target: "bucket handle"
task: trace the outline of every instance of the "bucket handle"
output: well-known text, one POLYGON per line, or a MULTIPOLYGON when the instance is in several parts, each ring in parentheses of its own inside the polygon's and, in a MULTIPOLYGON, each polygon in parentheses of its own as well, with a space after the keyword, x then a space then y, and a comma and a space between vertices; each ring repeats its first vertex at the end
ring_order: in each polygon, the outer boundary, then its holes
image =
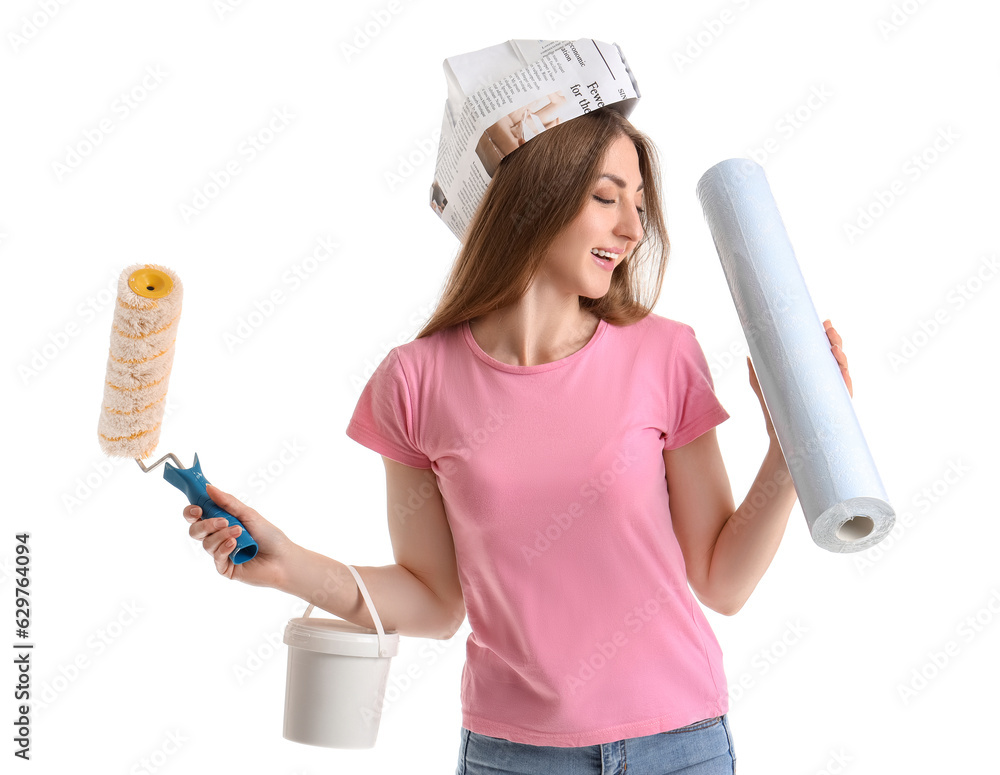
MULTIPOLYGON (((350 570, 357 583, 377 629, 379 649, 378 657, 386 657, 388 654, 388 650, 384 645, 385 632, 372 600, 362 579, 354 566, 348 564, 346 567, 350 570)), ((310 603, 302 617, 307 619, 314 608, 314 604, 310 603)))

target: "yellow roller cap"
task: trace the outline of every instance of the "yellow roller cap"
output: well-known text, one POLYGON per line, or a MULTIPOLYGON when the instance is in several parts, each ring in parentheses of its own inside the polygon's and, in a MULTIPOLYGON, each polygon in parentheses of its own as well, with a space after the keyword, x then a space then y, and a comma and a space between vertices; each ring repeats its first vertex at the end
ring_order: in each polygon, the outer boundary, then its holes
POLYGON ((173 290, 173 282, 169 275, 162 271, 147 267, 135 271, 129 276, 128 284, 132 291, 143 297, 155 299, 167 296, 173 290))

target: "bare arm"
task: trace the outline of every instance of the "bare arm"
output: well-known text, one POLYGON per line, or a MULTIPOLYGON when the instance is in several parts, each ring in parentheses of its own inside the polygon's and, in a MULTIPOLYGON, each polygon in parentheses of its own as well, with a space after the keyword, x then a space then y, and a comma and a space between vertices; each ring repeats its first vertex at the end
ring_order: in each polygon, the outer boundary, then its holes
MULTIPOLYGON (((386 472, 389 527, 396 563, 388 566, 355 566, 366 586, 385 629, 412 636, 445 639, 452 637, 464 621, 465 609, 458 574, 453 540, 434 473, 429 469, 412 468, 383 456, 386 472), (414 492, 421 495, 416 501, 411 497, 414 492)), ((374 623, 354 578, 345 564, 297 546, 281 589, 340 617, 366 627, 374 628, 374 623)))
POLYGON ((740 610, 770 565, 781 541, 796 495, 782 452, 773 438, 756 478, 743 502, 736 510, 714 428, 679 449, 663 451, 670 494, 670 509, 675 533, 684 556, 689 581, 696 595, 707 606, 724 615, 732 615, 740 610))
MULTIPOLYGON (((442 639, 451 638, 462 622, 446 611, 438 597, 422 582, 403 566, 394 564, 385 566, 355 566, 366 586, 385 630, 409 636, 442 639)), ((281 589, 341 618, 375 630, 375 625, 353 576, 345 564, 331 558, 298 546, 286 582, 281 589)))
MULTIPOLYGON (((679 449, 664 451, 663 455, 670 496, 670 509, 675 533, 685 559, 689 581, 700 601, 720 613, 731 616, 740 610, 772 562, 785 530, 788 518, 797 496, 788 466, 780 447, 754 370, 748 357, 751 385, 758 397, 765 419, 770 444, 755 480, 739 508, 734 510, 731 486, 722 459, 714 428, 679 449)), ((849 392, 853 396, 852 382, 840 337, 830 321, 825 320, 825 329, 849 392)))

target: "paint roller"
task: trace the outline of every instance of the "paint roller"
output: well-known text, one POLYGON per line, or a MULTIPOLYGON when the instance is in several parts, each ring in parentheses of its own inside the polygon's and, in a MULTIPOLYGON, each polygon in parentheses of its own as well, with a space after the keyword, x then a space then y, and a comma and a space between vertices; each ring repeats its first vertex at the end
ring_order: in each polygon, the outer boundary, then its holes
POLYGON ((762 167, 751 159, 735 158, 719 162, 704 173, 696 188, 746 337, 755 373, 814 542, 831 552, 855 552, 874 546, 890 532, 896 519, 855 414, 851 398, 824 329, 814 307, 762 167))
POLYGON ((152 264, 134 264, 124 269, 119 278, 117 302, 113 319, 102 409, 98 426, 99 443, 107 456, 135 459, 143 472, 149 472, 164 462, 164 479, 184 493, 191 504, 201 507, 203 519, 223 517, 232 525, 238 525, 243 529, 229 558, 236 565, 249 561, 257 554, 258 546, 244 526, 233 516, 215 504, 207 492, 208 481, 203 474, 197 453, 191 468, 185 468, 173 454, 167 454, 148 467, 142 462, 153 453, 158 442, 182 303, 183 288, 178 276, 168 268, 152 264))

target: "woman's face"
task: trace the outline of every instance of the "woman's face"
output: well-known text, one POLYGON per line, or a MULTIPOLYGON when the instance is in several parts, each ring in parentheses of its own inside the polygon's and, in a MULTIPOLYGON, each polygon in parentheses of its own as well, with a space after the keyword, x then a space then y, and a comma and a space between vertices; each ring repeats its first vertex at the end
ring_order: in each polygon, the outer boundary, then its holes
POLYGON ((636 148, 627 136, 622 135, 614 141, 606 153, 600 171, 601 175, 590 191, 581 211, 563 230, 549 249, 544 263, 545 275, 568 293, 591 298, 600 298, 608 292, 613 269, 619 265, 643 236, 639 213, 642 205, 642 181, 636 148), (593 252, 599 249, 606 252, 607 258, 601 258, 593 252))

